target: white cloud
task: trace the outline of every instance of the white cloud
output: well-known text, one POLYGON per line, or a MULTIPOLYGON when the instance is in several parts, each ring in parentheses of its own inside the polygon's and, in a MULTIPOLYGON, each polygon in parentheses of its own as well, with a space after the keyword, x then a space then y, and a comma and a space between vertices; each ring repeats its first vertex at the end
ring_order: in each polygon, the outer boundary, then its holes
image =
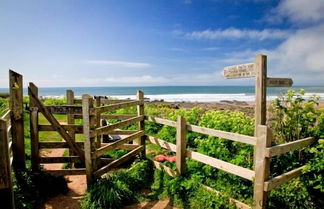
MULTIPOLYGON (((226 29, 221 29, 211 30, 209 29, 201 31, 196 31, 185 33, 184 34, 185 37, 191 39, 209 39, 213 40, 220 39, 238 39, 245 38, 258 40, 273 39, 284 39, 288 37, 291 33, 291 31, 276 29, 264 29, 262 30, 246 29, 228 28, 226 29)), ((182 34, 178 31, 174 32, 177 34, 182 34)))
POLYGON ((152 65, 148 63, 136 62, 121 61, 111 60, 88 60, 84 62, 87 64, 101 65, 108 66, 122 67, 129 68, 148 68, 152 66, 152 65))
POLYGON ((165 83, 169 80, 167 78, 160 76, 143 75, 141 76, 134 76, 116 77, 108 77, 103 81, 108 85, 139 85, 158 84, 165 83))
POLYGON ((295 71, 324 71, 324 35, 324 24, 318 26, 304 29, 300 30, 295 34, 290 37, 278 47, 275 51, 279 56, 278 58, 281 65, 295 71))
POLYGON ((221 48, 217 47, 206 47, 208 48, 203 48, 200 50, 207 51, 217 51, 221 48))
MULTIPOLYGON (((298 23, 298 24, 301 22, 306 23, 310 23, 320 21, 324 19, 324 1, 322 0, 282 0, 274 11, 274 16, 280 15, 278 16, 282 18, 287 18, 293 22, 298 23)), ((270 19, 272 18, 269 15, 270 19)))

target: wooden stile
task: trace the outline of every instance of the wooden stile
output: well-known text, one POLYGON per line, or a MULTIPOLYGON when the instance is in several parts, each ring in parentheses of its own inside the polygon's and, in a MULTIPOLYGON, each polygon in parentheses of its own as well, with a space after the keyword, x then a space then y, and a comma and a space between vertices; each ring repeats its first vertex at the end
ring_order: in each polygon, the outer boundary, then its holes
MULTIPOLYGON (((37 97, 35 94, 35 93, 31 87, 29 87, 29 94, 31 98, 38 108, 40 112, 42 112, 44 116, 62 137, 69 145, 70 147, 73 151, 75 153, 80 157, 83 162, 84 160, 84 152, 77 146, 76 146, 71 137, 67 132, 68 131, 64 129, 56 119, 48 110, 37 97)), ((34 84, 30 84, 30 86, 32 85, 34 84)))

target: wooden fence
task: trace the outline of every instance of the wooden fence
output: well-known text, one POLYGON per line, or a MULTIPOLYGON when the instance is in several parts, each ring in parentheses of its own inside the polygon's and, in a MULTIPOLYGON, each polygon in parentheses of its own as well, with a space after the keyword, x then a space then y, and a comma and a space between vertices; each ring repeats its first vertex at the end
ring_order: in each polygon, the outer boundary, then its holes
POLYGON ((92 97, 88 95, 82 95, 83 119, 84 148, 85 152, 85 162, 87 178, 87 183, 91 184, 95 178, 99 178, 113 168, 127 161, 131 158, 139 154, 144 158, 145 154, 144 118, 144 97, 142 91, 137 91, 137 100, 120 100, 116 101, 104 99, 100 97, 96 97, 96 107, 94 107, 92 97), (125 148, 132 151, 115 160, 102 158, 102 155, 109 151, 118 148, 125 148), (136 105, 137 109, 137 115, 116 115, 102 114, 105 113, 124 108, 131 107, 136 105), (106 134, 114 134, 125 135, 122 139, 114 142, 105 144, 101 143, 101 137, 106 134), (120 119, 121 121, 114 124, 101 125, 100 120, 102 119, 120 119), (130 131, 120 130, 120 128, 137 123, 138 123, 138 130, 134 131, 130 131), (133 140, 135 144, 127 144, 133 140))
MULTIPOLYGON (((177 121, 172 121, 160 118, 145 116, 145 119, 149 121, 177 128, 176 144, 173 144, 160 139, 155 138, 151 136, 147 136, 147 139, 152 143, 169 150, 176 152, 176 171, 158 162, 154 161, 154 165, 159 169, 163 169, 171 176, 182 175, 185 171, 185 160, 186 158, 195 160, 218 169, 254 182, 253 208, 257 209, 266 208, 267 192, 301 175, 304 166, 293 170, 273 178, 269 180, 270 170, 270 158, 285 153, 308 146, 315 142, 314 138, 310 137, 292 142, 275 146, 271 146, 272 136, 271 130, 266 126, 260 124, 257 128, 255 137, 206 128, 188 124, 186 123, 184 118, 179 116, 177 121), (230 140, 255 146, 255 155, 254 159, 255 169, 253 170, 238 166, 209 156, 190 150, 186 148, 186 132, 189 131, 230 140)), ((230 202, 234 203, 239 208, 250 208, 252 207, 240 201, 230 198, 230 202)), ((217 194, 221 193, 219 192, 205 186, 208 190, 212 190, 217 194)))
POLYGON ((13 154, 12 149, 13 151, 12 130, 12 123, 10 119, 11 112, 9 109, 0 119, 0 197, 1 207, 6 208, 15 208, 14 199, 13 187, 12 176, 13 154))

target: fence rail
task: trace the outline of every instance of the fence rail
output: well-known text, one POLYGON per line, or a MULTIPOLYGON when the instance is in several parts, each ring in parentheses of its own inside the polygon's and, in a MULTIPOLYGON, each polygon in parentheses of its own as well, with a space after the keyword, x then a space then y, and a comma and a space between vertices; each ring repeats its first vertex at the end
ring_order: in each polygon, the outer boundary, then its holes
MULTIPOLYGON (((181 175, 181 162, 179 165, 179 146, 184 146, 184 140, 178 136, 179 130, 180 128, 182 132, 190 131, 216 137, 223 138, 237 142, 238 142, 256 146, 255 157, 255 169, 253 170, 239 166, 184 148, 185 151, 182 157, 186 157, 205 164, 254 182, 254 201, 253 208, 265 208, 266 204, 266 198, 267 192, 282 184, 287 182, 301 175, 305 166, 300 167, 273 178, 274 179, 269 179, 270 158, 282 154, 311 145, 316 141, 313 137, 311 137, 275 146, 271 146, 272 136, 272 132, 268 127, 261 125, 257 126, 256 137, 249 136, 201 127, 188 124, 179 127, 180 121, 184 119, 179 116, 178 121, 172 121, 156 117, 145 116, 146 120, 156 123, 177 128, 177 143, 175 144, 151 136, 147 136, 148 141, 163 148, 176 152, 177 156, 176 160, 177 172, 158 162, 152 161, 156 168, 163 170, 171 176, 181 175)), ((251 207, 237 200, 231 199, 232 202, 238 203, 237 207, 244 208, 251 208, 251 207)))

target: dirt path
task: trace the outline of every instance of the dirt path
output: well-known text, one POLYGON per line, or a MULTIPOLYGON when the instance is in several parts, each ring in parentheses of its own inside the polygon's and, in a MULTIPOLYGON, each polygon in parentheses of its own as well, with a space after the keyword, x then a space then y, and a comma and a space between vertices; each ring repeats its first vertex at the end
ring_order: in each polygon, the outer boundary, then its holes
MULTIPOLYGON (((85 193, 86 189, 86 179, 85 175, 71 175, 69 176, 65 176, 66 180, 67 179, 69 191, 66 195, 59 195, 52 198, 45 202, 45 203, 42 208, 43 209, 79 209, 80 205, 79 201, 85 193)), ((52 150, 42 153, 43 156, 62 156, 64 152, 64 149, 52 149, 52 150)), ((61 169, 63 164, 45 164, 43 169, 50 170, 61 169)))
MULTIPOLYGON (((85 193, 86 189, 86 175, 69 175, 71 176, 65 176, 66 180, 67 179, 69 191, 66 195, 59 195, 49 199, 44 204, 40 209, 79 209, 80 205, 79 201, 85 193)), ((160 201, 143 202, 124 207, 123 209, 177 209, 167 200, 158 200, 160 201)), ((43 156, 53 157, 56 156, 63 156, 64 149, 51 149, 40 154, 43 156)), ((44 169, 49 170, 61 169, 63 164, 58 163, 56 164, 44 164, 44 169)))

